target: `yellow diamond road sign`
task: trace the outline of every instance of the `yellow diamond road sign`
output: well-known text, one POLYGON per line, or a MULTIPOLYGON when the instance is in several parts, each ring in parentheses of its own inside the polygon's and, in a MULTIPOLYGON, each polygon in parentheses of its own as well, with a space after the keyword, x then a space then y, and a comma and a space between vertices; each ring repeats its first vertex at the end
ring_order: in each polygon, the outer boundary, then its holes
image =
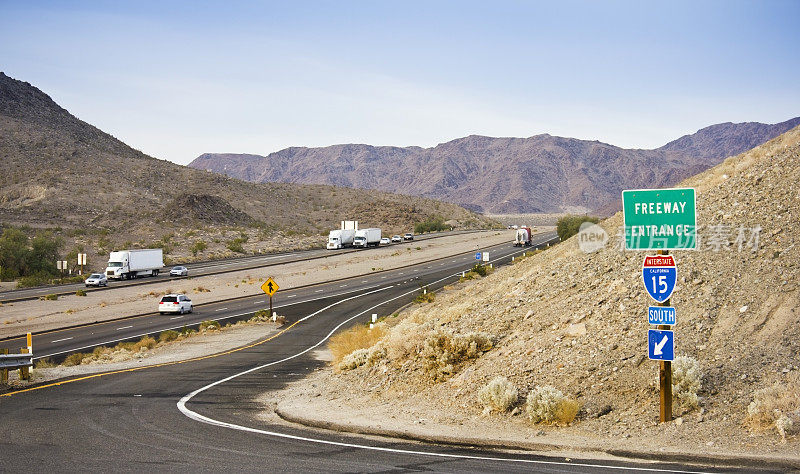
POLYGON ((270 277, 265 283, 261 285, 261 289, 267 294, 271 297, 279 290, 279 287, 275 281, 270 277))

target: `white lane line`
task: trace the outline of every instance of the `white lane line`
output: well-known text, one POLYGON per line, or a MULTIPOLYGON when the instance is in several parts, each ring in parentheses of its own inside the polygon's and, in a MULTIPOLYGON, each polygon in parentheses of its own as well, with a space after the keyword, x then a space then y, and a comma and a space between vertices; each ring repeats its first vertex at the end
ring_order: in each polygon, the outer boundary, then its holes
POLYGON ((60 339, 51 341, 51 343, 56 343, 73 339, 73 337, 68 337, 66 338, 60 339))
POLYGON ((293 298, 297 296, 298 295, 288 295, 287 298, 293 298))
POLYGON ((417 269, 412 270, 415 272, 419 272, 419 270, 417 269))
POLYGON ((323 289, 318 289, 320 290, 316 290, 315 293, 320 293, 324 291, 323 289))
POLYGON ((344 285, 340 285, 340 288, 343 288, 349 286, 345 284, 344 285))
POLYGON ((35 292, 40 293, 46 292, 51 290, 49 289, 45 289, 41 290, 38 290, 35 292))
POLYGON ((400 272, 397 274, 401 275, 404 275, 404 272, 400 272))
POLYGON ((368 280, 362 280, 362 283, 368 283, 368 280))
POLYGON ((171 317, 170 320, 174 320, 183 318, 184 317, 182 314, 181 316, 171 317))
MULTIPOLYGON (((300 352, 282 359, 258 366, 230 376, 217 381, 200 388, 182 397, 177 404, 179 411, 189 418, 207 424, 247 432, 286 439, 335 446, 401 454, 408 454, 438 458, 459 459, 515 463, 519 464, 582 467, 623 471, 672 472, 699 474, 688 471, 676 471, 653 468, 600 465, 560 461, 552 461, 457 454, 417 451, 406 449, 400 449, 340 442, 293 435, 253 428, 221 421, 207 417, 187 408, 186 404, 195 396, 213 387, 244 375, 297 358, 319 347, 342 326, 384 304, 416 292, 416 289, 381 302, 368 309, 345 320, 335 327, 317 343, 300 352)), ((388 287, 341 300, 306 316, 297 322, 302 322, 342 302, 393 287, 388 287)), ((453 274, 432 283, 432 285, 457 275, 453 274)))
POLYGON ((225 307, 224 308, 220 308, 215 310, 215 312, 224 311, 222 310, 226 310, 229 308, 225 307))
POLYGON ((131 328, 134 326, 132 325, 128 325, 130 326, 125 326, 117 328, 114 330, 119 330, 131 328))
POLYGON ((381 279, 386 279, 387 277, 386 276, 382 276, 381 279))

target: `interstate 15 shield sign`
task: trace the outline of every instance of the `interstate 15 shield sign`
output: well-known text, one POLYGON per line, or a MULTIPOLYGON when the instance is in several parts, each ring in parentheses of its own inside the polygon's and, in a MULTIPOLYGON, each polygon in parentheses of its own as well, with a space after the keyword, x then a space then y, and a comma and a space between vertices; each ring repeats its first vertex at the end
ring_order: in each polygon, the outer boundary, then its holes
POLYGON ((677 277, 677 271, 675 261, 673 255, 661 255, 657 256, 646 256, 643 263, 642 273, 644 285, 649 295, 657 302, 661 303, 669 299, 674 289, 677 277))

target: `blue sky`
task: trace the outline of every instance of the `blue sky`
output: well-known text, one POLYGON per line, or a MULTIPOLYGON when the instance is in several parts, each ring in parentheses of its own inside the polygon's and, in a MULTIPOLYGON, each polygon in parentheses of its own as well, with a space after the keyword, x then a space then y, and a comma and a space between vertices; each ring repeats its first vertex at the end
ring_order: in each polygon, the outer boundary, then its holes
POLYGON ((652 148, 713 123, 755 121, 774 123, 800 115, 800 1, 639 2, 601 1, 532 2, 397 1, 257 2, 12 2, 0 0, 0 71, 39 87, 72 113, 153 156, 184 164, 204 152, 268 153, 290 146, 323 146, 338 143, 430 146, 469 134, 526 137, 542 133, 603 141, 623 147, 652 148))

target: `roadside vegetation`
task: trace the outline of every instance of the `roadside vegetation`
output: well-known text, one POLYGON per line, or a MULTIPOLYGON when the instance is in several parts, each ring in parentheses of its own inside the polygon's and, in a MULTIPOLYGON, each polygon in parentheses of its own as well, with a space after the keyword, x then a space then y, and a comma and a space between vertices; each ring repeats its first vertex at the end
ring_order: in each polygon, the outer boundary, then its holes
POLYGON ((418 234, 426 233, 431 232, 438 232, 452 229, 446 225, 444 219, 440 216, 432 216, 425 220, 426 221, 419 222, 414 225, 414 232, 418 234))
POLYGON ((600 222, 598 218, 582 215, 567 215, 562 217, 557 221, 556 228, 557 233, 561 241, 563 241, 577 234, 582 223, 587 222, 596 223, 600 222))

